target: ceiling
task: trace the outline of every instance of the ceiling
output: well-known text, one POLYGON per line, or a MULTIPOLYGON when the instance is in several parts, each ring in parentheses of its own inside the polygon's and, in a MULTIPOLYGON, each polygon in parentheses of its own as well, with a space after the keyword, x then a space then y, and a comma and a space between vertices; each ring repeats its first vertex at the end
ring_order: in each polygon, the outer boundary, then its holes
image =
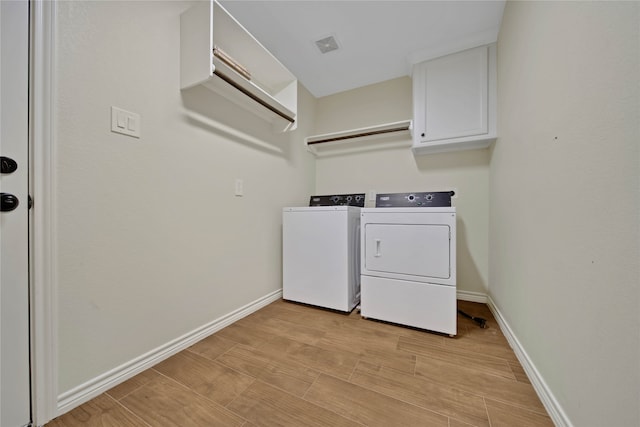
POLYGON ((442 55, 496 41, 502 17, 505 1, 454 1, 428 1, 424 0, 402 1, 366 0, 352 1, 321 1, 307 0, 285 1, 221 0, 221 4, 251 33, 284 64, 316 98, 410 74, 412 64, 442 55), (322 55, 314 42, 332 35, 340 48, 322 55))

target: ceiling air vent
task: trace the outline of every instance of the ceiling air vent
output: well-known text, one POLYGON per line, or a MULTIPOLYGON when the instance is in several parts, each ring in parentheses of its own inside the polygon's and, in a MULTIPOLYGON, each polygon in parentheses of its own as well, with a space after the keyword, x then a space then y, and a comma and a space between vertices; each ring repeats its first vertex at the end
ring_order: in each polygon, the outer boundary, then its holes
POLYGON ((338 49, 339 46, 336 40, 333 36, 328 36, 314 42, 322 54, 324 54, 338 49))

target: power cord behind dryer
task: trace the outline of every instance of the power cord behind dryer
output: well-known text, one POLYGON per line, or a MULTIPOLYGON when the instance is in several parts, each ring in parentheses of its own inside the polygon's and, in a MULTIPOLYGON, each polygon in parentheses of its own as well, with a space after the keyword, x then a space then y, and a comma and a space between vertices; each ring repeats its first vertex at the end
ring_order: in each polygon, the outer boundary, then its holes
POLYGON ((477 324, 482 328, 488 328, 487 324, 486 323, 486 319, 472 316, 466 313, 461 310, 457 310, 459 314, 473 321, 477 324))

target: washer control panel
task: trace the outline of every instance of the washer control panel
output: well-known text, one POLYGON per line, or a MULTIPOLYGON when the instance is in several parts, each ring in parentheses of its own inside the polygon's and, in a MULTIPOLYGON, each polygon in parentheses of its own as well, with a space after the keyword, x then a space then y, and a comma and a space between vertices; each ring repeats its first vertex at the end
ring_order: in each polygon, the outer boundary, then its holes
POLYGON ((365 193, 356 193, 352 194, 330 195, 311 196, 309 206, 349 206, 364 207, 365 201, 365 193))
POLYGON ((376 207, 451 207, 451 198, 455 193, 452 191, 446 191, 442 192, 425 192, 403 193, 376 194, 376 207))

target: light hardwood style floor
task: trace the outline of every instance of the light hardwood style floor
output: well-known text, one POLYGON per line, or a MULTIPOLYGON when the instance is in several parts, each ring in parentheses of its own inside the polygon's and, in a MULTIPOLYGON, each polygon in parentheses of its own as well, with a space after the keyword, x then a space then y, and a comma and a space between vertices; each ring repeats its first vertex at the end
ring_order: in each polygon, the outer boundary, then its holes
POLYGON ((122 427, 201 426, 441 426, 445 427, 554 426, 488 308, 483 304, 458 301, 458 307, 471 315, 487 318, 488 329, 482 329, 470 320, 458 315, 458 335, 454 338, 424 331, 361 318, 356 311, 348 315, 284 301, 277 301, 233 324, 49 423, 49 427, 86 426, 122 427))

